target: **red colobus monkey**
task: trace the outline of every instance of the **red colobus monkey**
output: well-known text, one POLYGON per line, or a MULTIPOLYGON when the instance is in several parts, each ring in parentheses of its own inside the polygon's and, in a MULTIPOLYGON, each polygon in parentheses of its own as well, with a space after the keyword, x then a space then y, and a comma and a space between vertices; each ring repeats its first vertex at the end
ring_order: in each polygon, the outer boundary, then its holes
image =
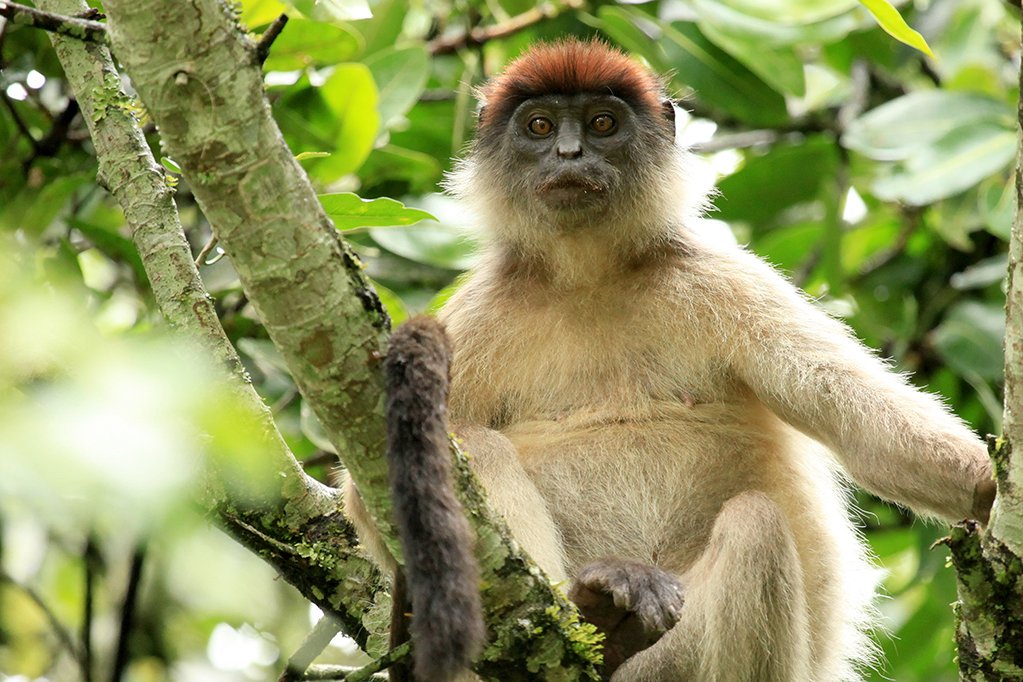
MULTIPOLYGON (((565 41, 532 47, 484 88, 476 142, 449 178, 447 189, 477 210, 486 237, 482 258, 440 314, 453 346, 448 414, 496 508, 503 513, 516 537, 554 581, 571 580, 569 591, 586 615, 611 634, 607 673, 614 682, 831 682, 860 679, 858 669, 872 654, 864 631, 875 580, 862 543, 850 521, 842 476, 927 517, 987 519, 995 488, 984 444, 935 398, 912 387, 776 271, 746 250, 708 240, 696 226, 704 198, 690 176, 686 153, 675 141, 674 109, 658 76, 603 42, 565 41)), ((459 524, 449 504, 419 504, 400 522, 420 556, 447 556, 451 543, 467 544, 461 525, 439 541, 436 530, 459 524), (441 509, 434 519, 416 515, 429 508, 441 509)), ((398 508, 410 508, 401 496, 429 495, 445 486, 443 469, 423 479, 421 456, 402 464, 412 441, 399 434, 392 446, 398 508)), ((470 569, 466 577, 408 567, 414 626, 421 612, 415 594, 440 594, 452 583, 477 589, 470 569)), ((471 599, 458 597, 451 608, 430 610, 432 633, 481 632, 471 599)), ((410 366, 408 337, 440 339, 440 330, 420 321, 396 341, 392 367, 410 366)), ((391 427, 444 420, 443 413, 397 405, 391 427)), ((449 665, 417 668, 423 680, 444 679, 475 650, 471 641, 449 665)), ((397 385, 414 385, 414 373, 392 375, 397 385)), ((449 457, 441 439, 428 461, 449 457)), ((420 648, 425 657, 436 655, 437 640, 420 648)), ((367 526, 353 490, 348 500, 367 526)), ((434 374, 447 376, 446 365, 434 363, 434 374)))

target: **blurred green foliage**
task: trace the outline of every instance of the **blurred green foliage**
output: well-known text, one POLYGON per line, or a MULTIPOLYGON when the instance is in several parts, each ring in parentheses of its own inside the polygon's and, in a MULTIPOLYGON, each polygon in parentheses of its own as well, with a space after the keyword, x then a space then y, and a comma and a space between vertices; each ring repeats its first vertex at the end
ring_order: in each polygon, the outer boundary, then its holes
MULTIPOLYGON (((934 60, 890 38, 857 0, 673 0, 552 4, 555 16, 541 17, 525 0, 242 1, 242 19, 256 36, 282 11, 292 16, 265 64, 268 95, 282 130, 340 228, 355 243, 394 320, 436 307, 474 257, 473 218, 436 188, 472 134, 475 86, 534 41, 570 35, 606 37, 665 73, 685 110, 679 133, 720 188, 711 223, 778 266, 899 368, 941 395, 982 434, 1000 429, 1002 311, 1006 248, 1013 209, 1019 11, 998 0, 914 0, 898 7, 938 57, 934 60), (483 36, 524 14, 533 20, 497 39, 458 41, 470 29, 483 36)), ((257 559, 210 529, 190 503, 203 455, 224 455, 241 467, 254 456, 243 420, 212 379, 216 375, 180 338, 167 338, 119 208, 96 183, 94 151, 45 34, 5 23, 0 28, 0 536, 0 679, 76 679, 86 649, 98 676, 113 667, 124 602, 135 569, 142 580, 125 646, 127 681, 269 679, 309 628, 308 606, 257 559)), ((944 531, 857 492, 866 536, 888 572, 880 605, 888 632, 877 634, 888 663, 870 679, 931 682, 954 680, 951 608, 955 584, 943 551, 929 548, 944 531)), ((289 443, 313 474, 325 479, 334 459, 240 288, 229 262, 211 249, 200 268, 225 325, 289 443)), ((176 199, 196 254, 211 235, 184 182, 178 182, 176 199)))

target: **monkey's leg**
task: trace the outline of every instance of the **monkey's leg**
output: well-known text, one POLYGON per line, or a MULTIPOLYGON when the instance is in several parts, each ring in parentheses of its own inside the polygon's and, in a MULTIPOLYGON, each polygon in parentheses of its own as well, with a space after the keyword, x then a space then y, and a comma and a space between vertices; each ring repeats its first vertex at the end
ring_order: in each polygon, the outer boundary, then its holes
POLYGON ((812 680, 808 618, 801 565, 791 530, 779 507, 762 492, 748 491, 729 499, 718 513, 705 551, 682 580, 686 587, 684 604, 677 624, 654 645, 626 661, 612 678, 614 682, 674 682, 681 679, 696 682, 808 682, 812 680))
POLYGON ((482 427, 455 428, 464 450, 469 457, 471 467, 486 489, 490 506, 504 517, 515 539, 546 573, 553 582, 564 582, 567 578, 562 541, 545 501, 522 467, 515 449, 510 440, 498 431, 482 427))

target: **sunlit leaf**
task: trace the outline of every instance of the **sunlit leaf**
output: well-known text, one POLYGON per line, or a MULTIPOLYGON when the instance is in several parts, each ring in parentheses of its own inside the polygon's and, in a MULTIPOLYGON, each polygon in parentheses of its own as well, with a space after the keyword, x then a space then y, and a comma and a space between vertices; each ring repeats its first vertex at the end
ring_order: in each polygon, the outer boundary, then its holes
POLYGON ((737 36, 744 36, 753 43, 765 46, 793 45, 811 43, 829 43, 840 39, 858 28, 862 22, 858 17, 858 13, 846 11, 811 23, 790 23, 783 21, 780 15, 762 17, 740 11, 718 0, 690 0, 701 26, 710 24, 721 30, 727 30, 737 36))
POLYGON ((365 64, 372 73, 379 92, 378 108, 383 126, 390 127, 407 113, 417 101, 426 84, 429 75, 430 57, 425 48, 421 46, 402 48, 389 48, 378 53, 365 60, 365 64))
POLYGON ((706 37, 719 47, 741 62, 766 83, 776 90, 799 97, 805 95, 806 87, 803 63, 793 48, 781 46, 776 46, 769 49, 747 37, 711 23, 700 22, 699 26, 706 37))
POLYGON ((986 380, 1000 380, 1003 372, 1003 360, 1002 349, 1005 330, 1004 312, 1002 304, 990 304, 973 301, 966 301, 955 306, 933 333, 933 346, 944 362, 962 375, 971 373, 986 380))
POLYGON ((363 199, 352 193, 319 194, 321 203, 337 228, 342 231, 365 227, 410 225, 423 220, 436 220, 431 214, 425 211, 404 206, 401 202, 389 198, 363 199))
POLYGON ((901 42, 922 52, 931 57, 935 56, 924 38, 907 24, 899 12, 886 0, 858 0, 873 15, 883 30, 901 42))
POLYGON ((319 90, 333 115, 337 126, 335 145, 330 157, 318 162, 317 166, 325 170, 328 176, 338 177, 356 170, 363 162, 371 151, 379 129, 379 114, 377 110, 377 94, 376 87, 369 69, 361 64, 340 64, 319 90))
POLYGON ((711 216, 725 220, 741 220, 756 223, 769 222, 779 212, 787 207, 814 199, 828 178, 833 177, 837 158, 835 144, 821 135, 799 144, 777 146, 762 156, 751 156, 739 170, 719 183, 720 195, 715 200, 716 209, 711 216))
POLYGON ((857 0, 718 0, 721 4, 747 15, 781 23, 799 25, 817 22, 838 16, 857 6, 857 0))
POLYGON ((289 12, 290 6, 279 0, 241 0, 241 19, 244 24, 251 29, 259 28, 275 20, 280 14, 289 12))
POLYGON ((842 145, 877 160, 902 160, 910 156, 913 152, 966 125, 982 122, 997 122, 1010 130, 1014 125, 1014 107, 1003 101, 971 93, 940 90, 924 90, 910 93, 875 108, 853 121, 842 138, 842 145))
POLYGON ((286 0, 290 5, 307 17, 320 21, 339 21, 369 19, 373 16, 367 0, 286 0))
POLYGON ((321 152, 307 151, 295 155, 296 161, 302 161, 307 159, 322 158, 330 156, 330 152, 321 152))
POLYGON ((265 71, 289 71, 312 67, 332 65, 352 59, 362 47, 362 40, 356 31, 348 25, 335 23, 329 24, 301 18, 292 18, 272 44, 268 57, 264 65, 265 71))
POLYGON ((414 261, 452 270, 462 270, 467 268, 474 262, 475 245, 468 237, 464 229, 441 224, 425 224, 411 229, 375 228, 370 230, 370 235, 379 245, 396 254, 414 261))
POLYGON ((739 61, 715 45, 693 23, 676 22, 670 25, 663 25, 664 36, 661 42, 670 63, 677 72, 673 81, 676 85, 694 90, 698 98, 712 106, 718 107, 749 123, 767 125, 785 120, 787 113, 785 99, 739 61))
POLYGON ((395 292, 376 281, 373 281, 373 285, 381 301, 391 320, 392 328, 397 326, 409 318, 409 312, 403 301, 395 292))
POLYGON ((1015 183, 1008 178, 996 175, 990 178, 982 184, 979 194, 980 211, 988 231, 1005 241, 1009 241, 1016 210, 1016 200, 1015 183))
POLYGON ((905 162, 902 168, 889 177, 877 180, 871 188, 878 197, 887 200, 899 200, 916 205, 924 205, 959 193, 1007 167, 1014 161, 1016 152, 1016 133, 997 125, 981 123, 952 131, 916 153, 905 162))

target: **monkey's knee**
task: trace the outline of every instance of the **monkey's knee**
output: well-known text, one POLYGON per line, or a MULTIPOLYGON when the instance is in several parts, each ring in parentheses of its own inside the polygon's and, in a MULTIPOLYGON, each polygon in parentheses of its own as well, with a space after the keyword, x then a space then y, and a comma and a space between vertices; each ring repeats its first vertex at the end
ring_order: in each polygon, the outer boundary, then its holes
MULTIPOLYGON (((701 671, 709 679, 785 680, 803 682, 810 679, 810 635, 803 572, 799 554, 788 520, 780 507, 765 494, 758 491, 747 491, 732 498, 723 505, 715 521, 701 575, 697 579, 702 585, 702 608, 709 637, 701 657, 701 671)), ((695 598, 698 588, 693 586, 690 592, 695 598)))

